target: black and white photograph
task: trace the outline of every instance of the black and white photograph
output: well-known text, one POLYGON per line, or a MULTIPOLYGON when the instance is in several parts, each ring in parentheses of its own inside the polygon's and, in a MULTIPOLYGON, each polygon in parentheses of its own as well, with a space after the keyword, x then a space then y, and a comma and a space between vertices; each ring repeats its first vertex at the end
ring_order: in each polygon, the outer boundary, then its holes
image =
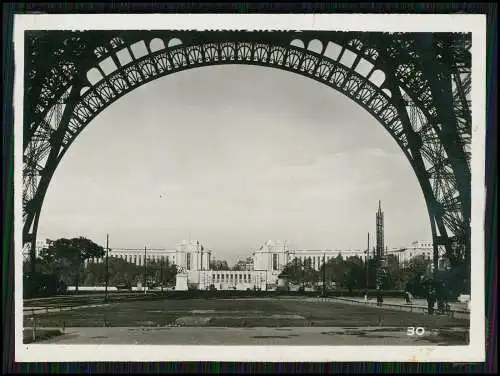
POLYGON ((16 361, 290 360, 295 361, 479 361, 485 358, 484 268, 485 18, 478 15, 46 15, 16 15, 14 20, 15 76, 15 125, 16 343, 16 361))

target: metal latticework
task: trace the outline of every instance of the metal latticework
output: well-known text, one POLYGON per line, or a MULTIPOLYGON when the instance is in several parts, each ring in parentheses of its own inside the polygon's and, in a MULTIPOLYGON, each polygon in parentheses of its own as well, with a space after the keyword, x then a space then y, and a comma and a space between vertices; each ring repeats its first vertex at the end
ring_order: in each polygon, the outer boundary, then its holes
POLYGON ((379 200, 379 205, 378 210, 376 213, 376 254, 377 258, 382 258, 384 255, 384 244, 385 246, 384 239, 384 214, 381 208, 381 203, 379 200))
POLYGON ((23 242, 30 245, 33 257, 39 218, 45 194, 55 170, 68 149, 85 127, 101 112, 115 101, 136 88, 157 78, 187 69, 217 64, 243 64, 273 67, 303 75, 336 89, 356 102, 376 118, 396 141, 414 169, 426 200, 433 236, 436 263, 438 246, 445 246, 451 265, 463 263, 469 259, 470 225, 470 153, 471 123, 470 100, 471 36, 467 34, 413 34, 345 32, 203 31, 85 31, 79 32, 57 31, 30 31, 25 33, 24 156, 23 227, 23 242))

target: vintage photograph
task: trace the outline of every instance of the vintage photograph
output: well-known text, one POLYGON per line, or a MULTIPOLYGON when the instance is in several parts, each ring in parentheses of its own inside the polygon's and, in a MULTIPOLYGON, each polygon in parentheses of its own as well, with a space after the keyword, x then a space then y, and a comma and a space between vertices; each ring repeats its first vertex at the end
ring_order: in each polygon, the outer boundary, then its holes
POLYGON ((334 358, 337 347, 371 346, 382 351, 388 347, 402 349, 402 361, 431 349, 433 354, 478 354, 484 346, 483 200, 474 190, 474 181, 484 188, 484 118, 472 110, 485 102, 480 87, 473 90, 474 64, 483 65, 485 57, 474 56, 475 33, 482 28, 466 22, 437 30, 383 30, 364 30, 354 23, 351 29, 321 26, 248 28, 222 24, 215 28, 175 23, 135 23, 131 15, 107 26, 49 27, 48 16, 16 17, 16 70, 16 148, 18 157, 19 234, 16 291, 23 354, 37 352, 40 359, 76 345, 100 345, 84 351, 98 351, 101 345, 130 345, 129 355, 150 345, 183 346, 182 357, 210 356, 193 349, 186 355, 185 346, 199 346, 219 354, 234 346, 277 349, 282 354, 305 345, 322 347, 334 358))

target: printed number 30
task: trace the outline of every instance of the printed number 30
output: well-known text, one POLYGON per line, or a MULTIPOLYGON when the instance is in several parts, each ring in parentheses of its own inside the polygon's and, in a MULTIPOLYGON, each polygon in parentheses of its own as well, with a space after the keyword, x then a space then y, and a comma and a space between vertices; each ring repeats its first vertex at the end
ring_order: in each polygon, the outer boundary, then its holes
POLYGON ((422 327, 408 327, 407 330, 407 335, 410 336, 415 336, 413 335, 421 336, 425 334, 425 329, 422 327))

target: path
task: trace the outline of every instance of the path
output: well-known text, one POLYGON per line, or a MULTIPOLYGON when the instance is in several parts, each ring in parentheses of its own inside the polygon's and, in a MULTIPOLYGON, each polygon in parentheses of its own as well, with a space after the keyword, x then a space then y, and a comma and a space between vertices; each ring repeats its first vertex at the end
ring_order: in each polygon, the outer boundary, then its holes
MULTIPOLYGON (((402 303, 401 299, 393 298, 385 299, 381 307, 377 306, 376 299, 369 299, 366 303, 363 298, 354 297, 354 298, 343 297, 327 298, 318 297, 316 298, 308 298, 308 300, 322 302, 320 301, 338 302, 346 304, 359 305, 363 305, 372 308, 386 309, 393 310, 404 311, 427 314, 428 310, 426 300, 422 300, 426 303, 421 305, 422 301, 417 300, 410 304, 402 303)), ((453 305, 450 304, 451 308, 450 317, 462 319, 470 319, 470 312, 465 308, 464 310, 462 303, 457 303, 453 305)))
MULTIPOLYGON (((131 328, 122 327, 116 328, 97 328, 66 328, 64 335, 37 343, 78 344, 113 344, 184 345, 327 345, 419 345, 443 345, 458 344, 443 338, 437 330, 431 331, 420 337, 406 335, 406 328, 395 328, 365 327, 358 328, 318 327, 271 328, 265 327, 243 328, 209 327, 191 327, 131 328)), ((453 332, 464 333, 464 329, 452 329, 453 332)))

